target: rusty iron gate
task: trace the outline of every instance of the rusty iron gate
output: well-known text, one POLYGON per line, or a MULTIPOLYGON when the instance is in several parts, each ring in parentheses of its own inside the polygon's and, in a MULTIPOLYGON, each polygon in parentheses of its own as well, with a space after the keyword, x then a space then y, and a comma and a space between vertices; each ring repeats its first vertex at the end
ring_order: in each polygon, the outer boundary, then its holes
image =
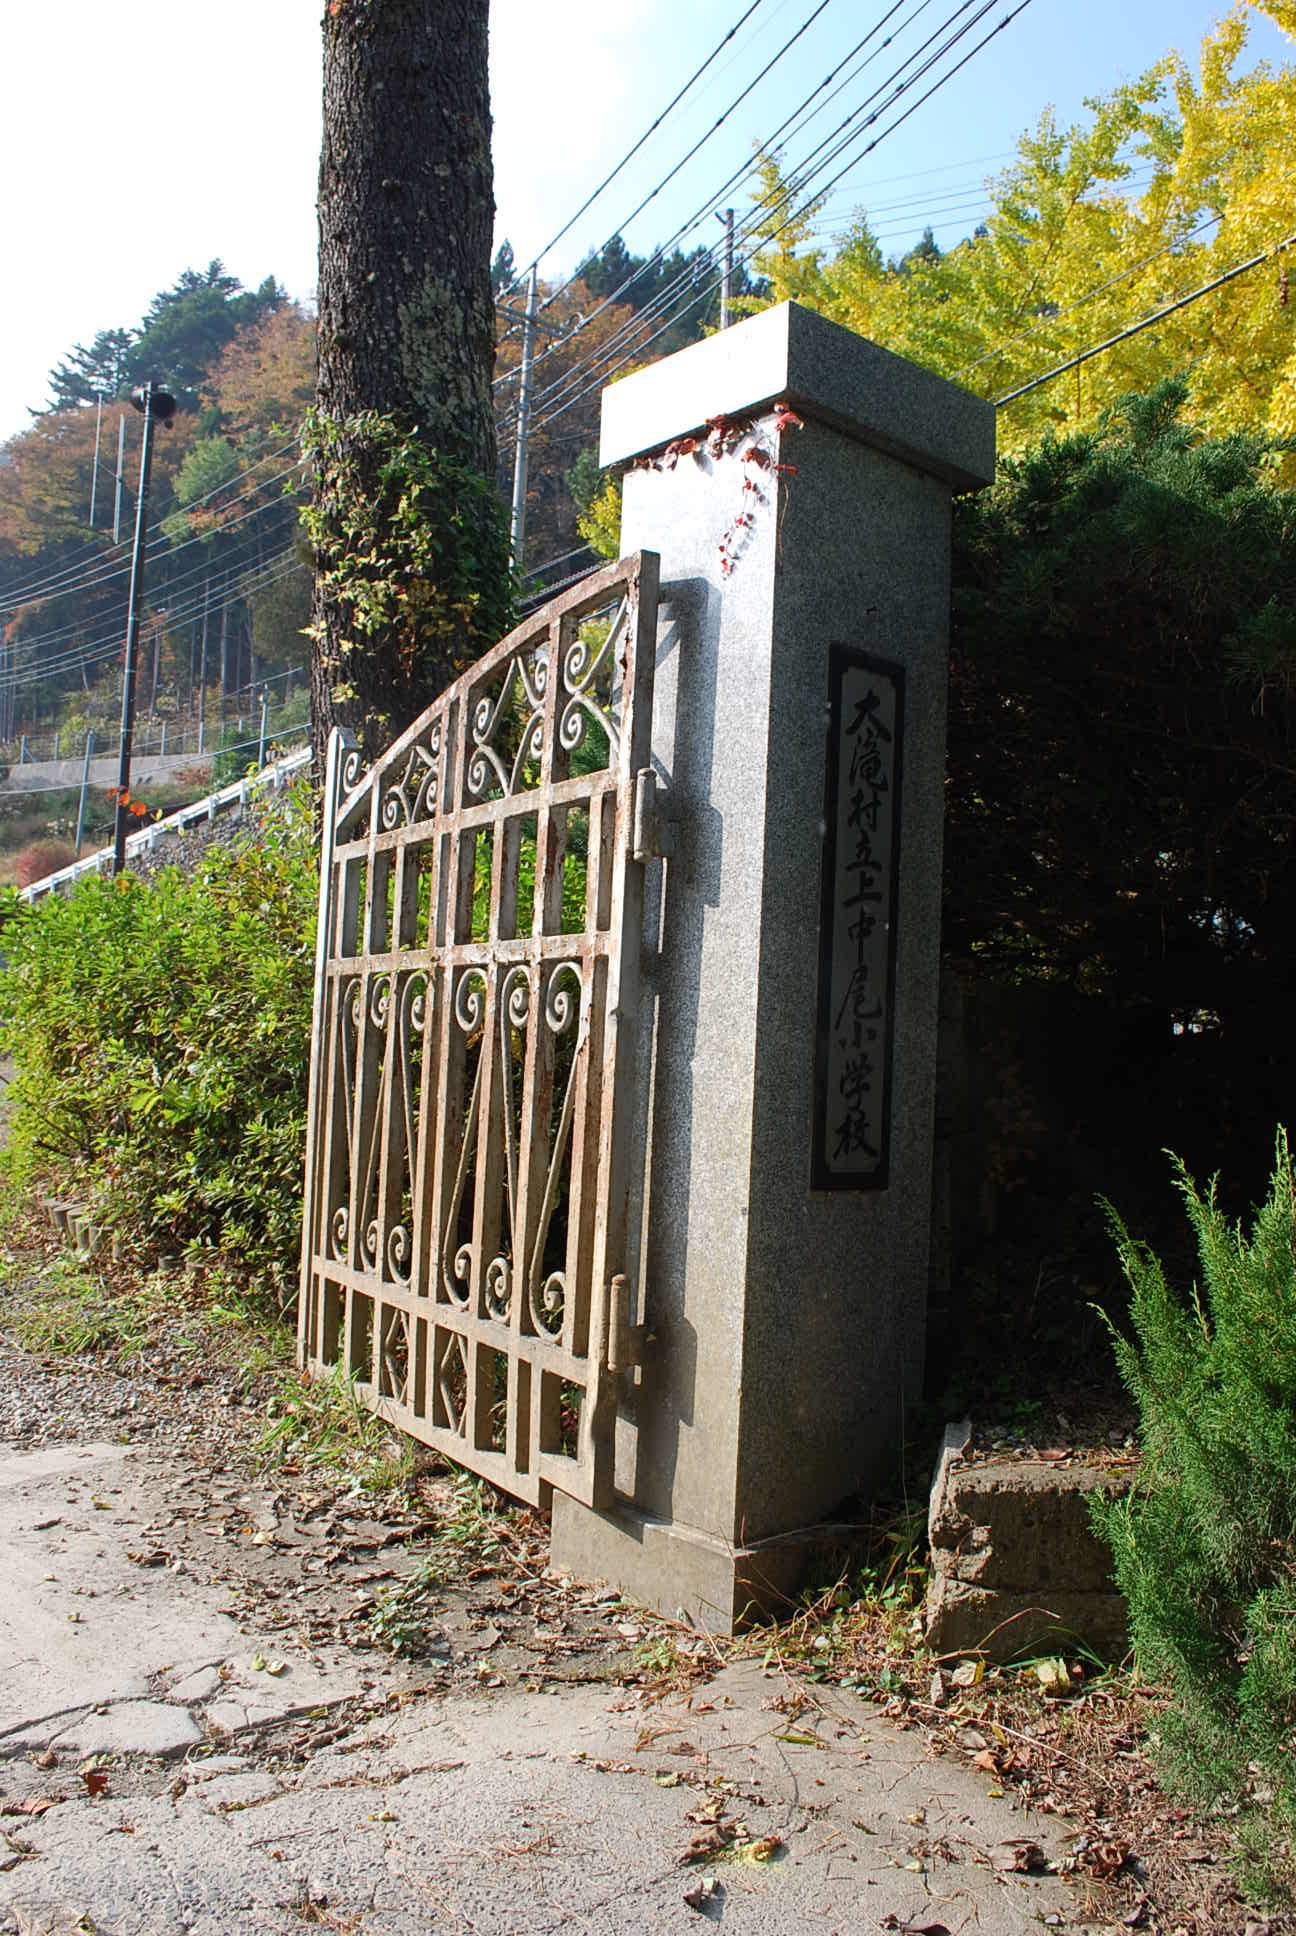
POLYGON ((659 561, 647 552, 605 569, 537 612, 477 662, 364 774, 350 738, 335 732, 329 751, 323 826, 299 1321, 299 1362, 317 1372, 344 1366, 363 1402, 394 1425, 534 1504, 555 1486, 594 1506, 609 1500, 614 1381, 632 1346, 634 1198, 641 1177, 632 1148, 634 1017, 642 940, 642 867, 653 793, 649 759, 659 561))

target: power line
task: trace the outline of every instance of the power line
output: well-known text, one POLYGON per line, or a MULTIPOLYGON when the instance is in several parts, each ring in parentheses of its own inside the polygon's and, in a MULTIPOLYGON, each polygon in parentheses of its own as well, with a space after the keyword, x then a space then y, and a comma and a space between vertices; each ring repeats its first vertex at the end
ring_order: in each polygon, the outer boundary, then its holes
MULTIPOLYGON (((122 656, 123 640, 116 637, 70 664, 52 668, 44 663, 30 666, 9 676, 4 683, 14 689, 42 683, 59 674, 102 666, 122 656)), ((294 559, 265 565, 258 573, 252 590, 262 592, 292 576, 295 571, 304 569, 300 562, 294 559)), ((196 602, 192 606, 174 615, 174 624, 183 624, 201 614, 202 605, 196 602)), ((230 599, 223 604, 214 606, 211 611, 216 615, 235 604, 237 599, 230 599)))
MULTIPOLYGON (((601 314, 640 277, 655 267, 672 247, 697 228, 756 167, 756 162, 748 161, 733 172, 718 190, 709 195, 691 217, 660 245, 646 261, 640 264, 586 316, 578 323, 575 333, 579 333, 601 314)), ((904 0, 894 0, 893 4, 802 101, 771 135, 762 140, 761 148, 769 148, 789 130, 810 105, 899 10, 904 0)), ((579 279, 574 275, 559 285, 545 300, 548 307, 579 279)), ((920 5, 897 32, 902 32, 932 0, 920 0, 920 5)), ((533 362, 533 368, 557 351, 557 344, 547 347, 533 362)), ((895 39, 894 33, 875 51, 880 52, 895 39)), ((495 379, 496 386, 514 373, 508 372, 495 379)), ((666 184, 663 180, 653 194, 666 184)))
POLYGON ((1222 287, 1268 260, 1276 253, 1296 243, 1295 231, 1262 251, 1181 297, 1166 304, 1114 335, 1066 360, 1045 373, 995 400, 995 408, 1001 408, 1138 334, 1147 328, 1222 287))
MULTIPOLYGON (((707 197, 700 210, 661 244, 649 259, 640 264, 577 325, 576 334, 609 307, 632 283, 657 264, 669 249, 698 226, 708 212, 756 166, 749 161, 732 174, 717 192, 707 197)), ((648 205, 731 114, 821 13, 830 0, 826 0, 817 8, 695 146, 657 184, 648 197, 612 232, 617 235, 648 205)), ((904 0, 896 0, 889 10, 788 118, 770 139, 776 139, 895 12, 904 0)), ((547 295, 545 306, 550 306, 580 278, 574 273, 547 295)), ((533 368, 556 351, 558 345, 551 345, 533 360, 533 368)), ((496 384, 510 379, 511 371, 495 379, 496 384)), ((931 0, 922 0, 922 5, 931 4, 931 0)))
MULTIPOLYGON (((293 540, 257 565, 244 565, 226 572, 217 585, 217 596, 209 601, 204 590, 194 589, 187 600, 164 606, 149 615, 168 630, 206 613, 216 616, 296 569, 304 569, 293 540)), ((119 624, 64 652, 28 664, 7 677, 7 684, 36 682, 104 662, 121 653, 123 642, 119 624)), ((21 640, 19 646, 42 642, 21 640)))
MULTIPOLYGON (((885 231, 910 232, 920 224, 934 228, 978 211, 993 213, 996 204, 985 182, 954 185, 933 199, 930 192, 889 202, 870 202, 863 205, 862 211, 871 234, 881 240, 885 231)), ((859 206, 849 218, 844 211, 827 220, 815 222, 812 232, 817 239, 847 235, 857 226, 861 211, 859 206)), ((1141 190, 1155 179, 1155 170, 1131 172, 1121 186, 1124 191, 1141 190)))
MULTIPOLYGON (((995 0, 981 0, 977 10, 955 30, 955 22, 975 4, 977 0, 963 0, 921 44, 794 167, 784 197, 788 201, 806 187, 813 176, 832 164, 908 90, 927 73, 992 10, 995 0), (848 132, 864 110, 884 94, 889 86, 891 91, 852 133, 848 132), (912 74, 904 73, 922 54, 927 56, 912 74)), ((869 145, 797 211, 796 220, 807 214, 812 203, 822 204, 829 191, 863 155, 871 152, 876 143, 869 145)))
MULTIPOLYGON (((703 251, 702 259, 690 258, 676 276, 641 309, 636 311, 600 345, 592 347, 585 357, 577 359, 567 370, 556 375, 536 396, 533 407, 538 408, 547 401, 556 402, 587 374, 628 345, 632 354, 647 346, 664 332, 660 330, 645 339, 641 332, 670 308, 678 292, 692 288, 716 265, 718 244, 703 251)), ((690 302, 685 304, 685 311, 694 305, 690 302)), ((718 280, 711 287, 719 288, 718 280)))
MULTIPOLYGON (((127 552, 125 543, 108 547, 81 565, 65 564, 56 568, 44 578, 9 588, 0 595, 0 614, 71 591, 84 589, 122 573, 108 568, 113 564, 113 554, 127 552)), ((268 477, 248 483, 246 472, 215 487, 188 505, 175 508, 186 512, 198 509, 235 484, 242 483, 247 487, 229 501, 232 506, 291 475, 300 465, 292 464, 268 477)), ((149 556, 170 544, 162 533, 162 524, 175 513, 168 512, 150 524, 149 556)), ((259 464, 271 463, 295 445, 296 438, 255 460, 259 464)), ((202 539, 192 539, 170 548, 174 552, 202 539)))
MULTIPOLYGON (((748 97, 831 4, 833 0, 818 0, 818 4, 778 51, 708 129, 613 231, 613 235, 621 233, 662 191, 725 123, 738 106, 748 97)), ((550 297, 545 306, 549 306, 559 292, 555 292, 555 297, 550 297)), ((613 238, 610 234, 603 246, 613 238)))
MULTIPOLYGON (((17 602, 29 602, 50 584, 84 567, 73 558, 65 561, 46 577, 10 588, 0 600, 0 611, 17 602)), ((236 483, 246 481, 248 473, 244 472, 211 489, 183 509, 196 509, 236 483)), ((93 565, 105 562, 113 551, 125 551, 129 546, 121 543, 99 550, 91 544, 84 548, 93 554, 83 565, 93 565)), ((255 460, 259 464, 272 462, 298 443, 296 436, 255 460)), ((289 474, 297 466, 290 466, 272 478, 251 486, 241 496, 289 474)), ((160 532, 162 524, 171 513, 167 513, 153 522, 149 528, 152 533, 160 532)))
MULTIPOLYGON (((228 552, 223 558, 205 561, 185 570, 168 581, 163 589, 170 595, 217 572, 228 572, 228 552)), ((83 629, 83 624, 73 621, 53 631, 41 633, 15 642, 24 645, 58 644, 67 639, 75 638, 83 629)), ((232 533, 263 513, 279 508, 279 499, 270 499, 261 504, 251 506, 221 528, 220 535, 232 533)), ((76 589, 83 593, 100 589, 125 575, 127 567, 103 574, 99 579, 92 579, 76 589)), ((194 544, 211 542, 217 533, 210 538, 194 538, 163 552, 164 558, 174 558, 194 544)), ((236 541, 236 547, 247 543, 254 534, 245 530, 236 541)))
POLYGON ((956 375, 955 380, 960 381, 987 362, 997 358, 1014 345, 1044 332, 1057 322, 1166 256, 1173 253, 1224 219, 1221 213, 1207 218, 1195 228, 1111 277, 1061 309, 1057 310, 1036 324, 1005 339, 963 367, 956 375))
POLYGON ((763 0, 753 0, 750 5, 652 123, 610 172, 527 267, 519 273, 501 294, 506 295, 523 284, 547 253, 563 238, 644 145, 655 131, 683 99, 761 4, 763 0))
MULTIPOLYGON (((775 195, 766 194, 746 219, 744 239, 757 232, 762 209, 772 212, 786 205, 799 186, 804 186, 814 172, 809 165, 818 159, 818 169, 828 165, 841 154, 898 99, 900 95, 926 73, 969 31, 991 10, 996 0, 982 0, 978 11, 953 34, 948 32, 961 15, 967 13, 977 0, 960 0, 960 4, 920 46, 905 57, 879 85, 857 105, 835 129, 804 156, 797 165, 792 182, 788 188, 775 195), (891 95, 869 116, 860 129, 844 140, 839 139, 864 110, 885 93, 890 87, 891 95), (940 43, 916 71, 906 77, 906 70, 935 44, 940 43), (827 155, 822 154, 826 148, 830 151, 827 155)), ((644 312, 636 312, 617 332, 588 358, 578 363, 542 390, 536 400, 537 406, 549 398, 556 406, 582 372, 592 370, 599 361, 605 362, 618 345, 626 341, 642 320, 644 312)), ((900 0, 894 4, 831 72, 820 86, 812 92, 763 145, 767 147, 797 121, 806 107, 858 52, 871 39, 891 20, 899 9, 900 0)), ((889 45, 931 4, 931 0, 919 0, 919 4, 897 28, 855 70, 855 76, 889 45)), ((695 264, 688 262, 655 301, 661 303, 682 286, 695 280, 695 264)), ((725 195, 740 176, 750 171, 754 164, 748 164, 722 188, 721 195, 725 195)), ((697 298, 690 298, 684 305, 681 316, 696 306, 697 298)), ((589 392, 588 387, 570 400, 572 406, 589 392)), ((711 208, 714 198, 708 198, 703 210, 711 208)), ((652 342, 665 331, 659 330, 647 341, 652 342)), ((752 251, 741 258, 744 263, 749 260, 752 251)), ((559 413, 556 407, 549 412, 549 417, 559 413)), ((863 152, 869 152, 878 144, 874 143, 863 152)), ((542 423, 550 419, 543 416, 538 421, 542 423)), ((806 211, 798 210, 795 219, 806 211)), ((781 233, 787 222, 774 234, 781 233)), ((626 359, 614 366, 619 369, 626 359)), ((610 374, 612 370, 606 369, 603 374, 610 374)), ((636 347, 648 347, 645 343, 636 347)))
MULTIPOLYGON (((805 215, 808 209, 851 167, 867 153, 871 152, 953 78, 1030 4, 1030 0, 1021 1, 950 68, 943 74, 900 115, 877 135, 860 154, 855 155, 824 188, 814 192, 770 233, 760 236, 754 246, 744 251, 739 259, 746 264, 762 247, 768 247, 784 232, 805 215)), ((973 18, 948 38, 923 64, 917 73, 900 82, 887 103, 847 140, 838 144, 819 164, 819 168, 829 165, 849 148, 854 146, 859 137, 885 110, 885 105, 893 105, 900 95, 931 70, 957 43, 964 35, 978 24, 992 8, 995 0, 985 0, 973 18)), ((639 344, 618 362, 600 372, 593 383, 537 419, 536 427, 549 422, 572 407, 619 369, 630 357, 649 347, 671 324, 667 323, 644 343, 639 344)), ((673 324, 720 285, 718 278, 688 304, 671 320, 673 324)), ((786 190, 782 205, 789 203, 797 187, 806 188, 809 178, 804 176, 800 183, 786 190)), ((948 17, 943 26, 950 26, 959 14, 966 11, 970 0, 966 1, 948 17)), ((834 139, 831 135, 812 152, 816 155, 834 139)), ((940 33, 942 28, 916 51, 923 52, 940 33)), ((911 55, 896 72, 900 73, 917 55, 911 55)), ((749 228, 746 235, 751 236, 753 230, 749 228)))

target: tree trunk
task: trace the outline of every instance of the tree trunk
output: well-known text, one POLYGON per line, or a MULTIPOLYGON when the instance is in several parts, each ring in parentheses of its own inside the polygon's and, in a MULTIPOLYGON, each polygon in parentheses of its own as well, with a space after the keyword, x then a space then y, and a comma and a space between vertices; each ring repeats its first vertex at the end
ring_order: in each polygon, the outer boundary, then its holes
MULTIPOLYGON (((348 428, 360 412, 379 412, 443 461, 493 480, 495 444, 491 386, 494 332, 490 268, 493 204, 488 75, 488 0, 332 0, 324 19, 324 130, 319 182, 318 411, 359 468, 360 490, 380 503, 376 461, 348 428)), ((380 633, 347 650, 351 611, 317 575, 313 606, 312 703, 317 760, 335 723, 352 727, 370 758, 431 701, 455 668, 443 642, 416 654, 380 633)), ((493 496, 460 507, 484 532, 476 558, 493 558, 493 496)), ((327 478, 317 475, 317 505, 325 502, 327 478)))

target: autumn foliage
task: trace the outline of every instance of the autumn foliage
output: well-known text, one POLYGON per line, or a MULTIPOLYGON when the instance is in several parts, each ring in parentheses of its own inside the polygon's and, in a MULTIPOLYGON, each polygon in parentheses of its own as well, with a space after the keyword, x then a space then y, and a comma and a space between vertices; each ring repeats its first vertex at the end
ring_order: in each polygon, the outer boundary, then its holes
POLYGON ((1245 66, 1249 19, 1260 13, 1296 39, 1294 0, 1239 0, 1201 42, 1199 81, 1185 56, 1171 51, 1146 74, 1094 103, 1086 121, 1062 128, 1050 110, 1019 142, 1017 160, 987 184, 991 209, 976 233, 946 252, 924 245, 897 262, 886 262, 862 208, 838 247, 823 247, 813 204, 795 219, 799 199, 772 155, 763 161, 765 247, 755 256, 776 300, 792 297, 985 397, 997 399, 1260 252, 1273 251, 1265 264, 1000 412, 1000 450, 1020 450, 1048 430, 1091 429, 1122 394, 1149 389, 1166 374, 1186 373, 1188 418, 1215 436, 1241 430, 1288 438, 1296 431, 1296 312, 1289 303, 1286 256, 1277 246, 1295 230, 1289 168, 1290 130, 1296 118, 1296 64, 1245 66))

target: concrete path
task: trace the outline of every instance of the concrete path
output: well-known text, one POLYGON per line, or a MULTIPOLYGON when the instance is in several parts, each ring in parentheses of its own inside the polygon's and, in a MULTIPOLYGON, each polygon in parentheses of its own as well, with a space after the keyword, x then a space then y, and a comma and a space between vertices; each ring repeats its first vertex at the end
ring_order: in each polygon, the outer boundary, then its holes
MULTIPOLYGON (((964 1767, 933 1758, 920 1732, 898 1730, 863 1700, 741 1662, 663 1703, 609 1684, 415 1689, 408 1667, 324 1647, 286 1647, 282 1628, 259 1630, 192 1566, 150 1562, 157 1520, 192 1480, 141 1446, 64 1444, 0 1455, 0 1924, 7 1936, 97 1931, 118 1936, 300 1931, 305 1927, 405 1936, 418 1932, 688 1931, 709 1920, 738 1932, 979 1931, 979 1936, 1076 1925, 1077 1903, 1065 1879, 1028 1871, 1065 1855, 1064 1824, 1022 1816, 964 1767)), ((447 1651, 484 1641, 448 1628, 447 1651)))

